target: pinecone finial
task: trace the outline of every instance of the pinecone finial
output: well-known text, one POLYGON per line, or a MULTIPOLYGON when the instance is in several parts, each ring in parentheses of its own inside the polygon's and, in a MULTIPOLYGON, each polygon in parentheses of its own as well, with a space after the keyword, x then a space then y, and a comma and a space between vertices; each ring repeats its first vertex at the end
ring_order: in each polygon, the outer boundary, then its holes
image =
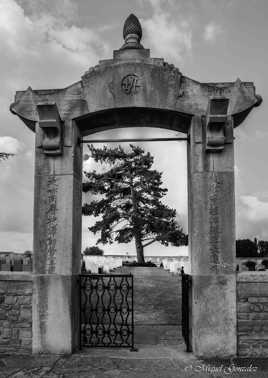
POLYGON ((130 14, 125 21, 123 29, 123 37, 125 41, 125 42, 121 49, 126 49, 130 48, 137 49, 143 48, 143 47, 140 43, 140 41, 142 37, 142 28, 139 20, 134 14, 130 14))

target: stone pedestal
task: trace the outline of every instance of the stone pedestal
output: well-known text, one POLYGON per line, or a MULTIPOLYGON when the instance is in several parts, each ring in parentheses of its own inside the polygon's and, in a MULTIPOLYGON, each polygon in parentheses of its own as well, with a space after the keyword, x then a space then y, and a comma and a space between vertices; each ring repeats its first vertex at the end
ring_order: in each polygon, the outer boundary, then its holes
POLYGON ((82 151, 78 142, 79 132, 75 123, 67 120, 63 125, 63 138, 62 153, 58 155, 46 154, 42 147, 43 131, 37 123, 36 130, 35 185, 34 222, 33 311, 33 352, 70 353, 79 346, 79 285, 81 238, 81 215, 82 151))
POLYGON ((192 120, 190 131, 190 141, 188 147, 188 172, 189 236, 192 282, 192 302, 191 306, 192 316, 192 348, 195 355, 202 357, 229 357, 236 355, 236 284, 235 261, 235 223, 233 142, 232 133, 232 119, 227 120, 226 131, 228 138, 221 151, 213 152, 206 150, 205 126, 200 117, 195 116, 192 120))

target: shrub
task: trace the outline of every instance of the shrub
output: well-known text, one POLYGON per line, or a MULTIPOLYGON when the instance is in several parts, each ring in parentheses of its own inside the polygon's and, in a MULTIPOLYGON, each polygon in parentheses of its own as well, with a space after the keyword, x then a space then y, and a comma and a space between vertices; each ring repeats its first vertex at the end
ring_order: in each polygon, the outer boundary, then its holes
POLYGON ((91 247, 87 247, 83 252, 84 255, 87 256, 103 256, 104 252, 104 251, 97 246, 93 246, 91 247))
POLYGON ((248 268, 249 271, 255 271, 256 263, 257 262, 252 261, 248 261, 243 264, 248 268))

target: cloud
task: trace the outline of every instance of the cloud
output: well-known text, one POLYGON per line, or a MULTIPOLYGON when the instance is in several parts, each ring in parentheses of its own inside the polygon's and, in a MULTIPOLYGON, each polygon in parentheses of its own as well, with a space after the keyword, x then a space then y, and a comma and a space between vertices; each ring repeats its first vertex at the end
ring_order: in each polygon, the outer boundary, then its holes
POLYGON ((100 58, 104 57, 108 50, 107 44, 102 39, 97 31, 87 28, 80 28, 74 25, 69 25, 63 16, 57 18, 57 13, 52 14, 47 12, 39 14, 38 18, 30 15, 26 15, 23 8, 14 0, 5 0, 0 3, 0 49, 4 52, 1 57, 0 67, 2 73, 0 79, 4 84, 4 88, 13 90, 27 87, 30 83, 33 87, 44 86, 44 76, 46 80, 47 87, 56 87, 65 86, 77 80, 81 75, 90 65, 94 65, 100 58), (9 72, 8 78, 2 72, 9 72))
POLYGON ((244 195, 237 198, 236 215, 237 234, 237 238, 249 238, 253 239, 255 237, 262 240, 268 240, 268 201, 260 199, 257 195, 244 195))
POLYGON ((57 18, 72 22, 77 19, 78 9, 77 3, 72 0, 55 0, 51 1, 43 0, 17 0, 17 2, 31 17, 36 19, 43 16, 44 14, 48 14, 53 15, 57 18))
POLYGON ((167 6, 165 5, 171 6, 176 4, 176 0, 141 0, 139 1, 142 5, 143 4, 149 3, 150 4, 154 11, 156 11, 160 12, 162 10, 163 6, 167 6))
POLYGON ((222 30, 221 26, 212 21, 213 22, 208 23, 205 27, 203 35, 204 40, 208 42, 214 42, 217 38, 222 32, 222 30))
POLYGON ((2 136, 4 137, 0 137, 0 152, 7 153, 16 154, 22 150, 24 145, 15 138, 7 136, 2 136))
POLYGON ((16 153, 14 157, 0 163, 0 200, 1 204, 0 219, 0 249, 24 250, 32 248, 33 202, 33 168, 34 135, 24 126, 20 120, 9 112, 9 104, 13 101, 15 90, 25 89, 30 85, 34 88, 56 88, 64 87, 78 80, 88 67, 96 64, 98 60, 106 57, 108 46, 103 40, 99 32, 93 28, 79 27, 72 22, 77 17, 77 7, 72 0, 55 0, 51 2, 46 0, 33 1, 27 0, 0 0, 0 48, 1 52, 0 69, 1 90, 0 95, 0 114, 1 134, 11 136, 0 136, 0 152, 16 153))
POLYGON ((256 196, 252 196, 248 195, 249 196, 242 196, 240 197, 241 201, 244 206, 244 210, 245 214, 249 220, 253 221, 257 221, 268 220, 268 202, 263 201, 259 200, 256 196))
POLYGON ((144 43, 145 47, 150 46, 152 53, 157 56, 162 56, 174 63, 182 61, 184 55, 190 52, 192 47, 192 32, 189 21, 180 19, 179 14, 174 20, 171 8, 167 10, 168 5, 172 6, 176 3, 172 1, 165 2, 161 0, 150 0, 153 12, 152 17, 147 19, 142 20, 142 23, 144 31, 144 43))

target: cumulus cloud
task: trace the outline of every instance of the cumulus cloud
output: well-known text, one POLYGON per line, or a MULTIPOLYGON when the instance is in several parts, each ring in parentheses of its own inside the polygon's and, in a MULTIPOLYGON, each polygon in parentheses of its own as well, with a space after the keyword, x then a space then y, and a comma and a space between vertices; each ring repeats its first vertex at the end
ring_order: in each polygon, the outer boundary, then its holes
POLYGON ((0 152, 5 153, 16 154, 22 150, 24 145, 15 138, 7 136, 2 136, 4 137, 0 137, 0 152))
POLYGON ((142 5, 143 4, 149 3, 155 12, 156 11, 161 11, 163 6, 167 5, 171 6, 175 4, 176 2, 176 0, 141 0, 139 1, 142 5))
POLYGON ((85 27, 80 27, 73 23, 77 15, 77 6, 75 2, 70 0, 39 1, 31 0, 0 0, 0 48, 1 52, 0 69, 0 80, 1 84, 0 101, 1 109, 0 113, 1 135, 11 135, 0 137, 0 152, 16 153, 14 157, 0 163, 0 200, 1 204, 0 219, 0 249, 9 249, 21 251, 32 248, 33 200, 33 165, 34 135, 29 132, 19 119, 9 113, 9 104, 13 101, 15 90, 25 89, 30 85, 34 88, 51 88, 64 87, 78 80, 88 67, 96 64, 100 58, 105 58, 108 51, 108 47, 97 30, 85 27))
POLYGON ((17 0, 17 2, 31 17, 36 18, 42 17, 45 14, 52 14, 58 18, 63 18, 67 21, 73 22, 77 19, 77 15, 78 11, 77 3, 72 0, 55 0, 51 1, 43 0, 17 0))
POLYGON ((268 240, 268 201, 261 199, 256 195, 244 195, 237 198, 236 225, 237 223, 237 238, 252 238, 256 237, 263 240, 268 240))
POLYGON ((34 87, 40 86, 44 86, 44 77, 46 77, 46 84, 51 87, 64 86, 70 81, 73 82, 86 70, 88 66, 96 64, 100 57, 104 57, 107 51, 107 46, 96 31, 86 28, 80 28, 74 25, 69 25, 66 21, 64 17, 49 13, 40 13, 38 18, 26 15, 23 8, 14 0, 5 0, 0 3, 0 49, 5 52, 1 58, 1 72, 8 71, 10 76, 1 78, 8 88, 17 89, 20 87, 24 88, 30 84, 34 87))
POLYGON ((240 197, 241 201, 244 206, 245 215, 251 220, 253 221, 257 221, 268 220, 268 202, 263 201, 259 200, 256 196, 252 196, 248 195, 249 196, 242 196, 240 197))
POLYGON ((217 38, 222 32, 222 30, 221 26, 212 21, 213 22, 210 22, 205 26, 203 36, 204 40, 208 42, 214 42, 217 38))
POLYGON ((143 28, 145 32, 144 41, 145 46, 150 46, 153 54, 157 56, 164 57, 174 63, 182 61, 184 54, 189 53, 192 47, 192 32, 189 21, 180 19, 179 14, 174 20, 171 9, 167 10, 167 5, 171 5, 175 4, 174 1, 150 0, 149 3, 151 4, 153 12, 152 17, 142 21, 143 28))

